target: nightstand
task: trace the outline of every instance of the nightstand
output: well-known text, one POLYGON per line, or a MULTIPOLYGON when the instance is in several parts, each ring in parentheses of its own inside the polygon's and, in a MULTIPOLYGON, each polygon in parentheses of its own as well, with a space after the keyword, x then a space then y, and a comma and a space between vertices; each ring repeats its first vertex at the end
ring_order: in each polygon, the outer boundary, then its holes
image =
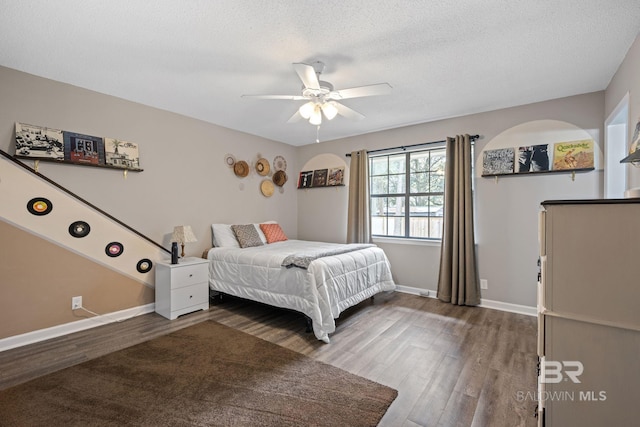
POLYGON ((171 320, 181 315, 200 310, 209 310, 208 275, 208 260, 192 257, 181 258, 178 264, 171 264, 167 262, 158 262, 155 271, 155 311, 161 315, 171 320))

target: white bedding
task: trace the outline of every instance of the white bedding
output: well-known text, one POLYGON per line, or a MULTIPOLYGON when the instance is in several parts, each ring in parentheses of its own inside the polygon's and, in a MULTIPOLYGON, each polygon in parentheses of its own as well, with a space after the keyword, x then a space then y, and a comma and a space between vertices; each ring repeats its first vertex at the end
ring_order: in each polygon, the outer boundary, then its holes
POLYGON ((255 247, 243 248, 213 248, 208 251, 210 289, 283 308, 288 308, 303 313, 311 318, 315 336, 320 340, 329 343, 329 334, 335 331, 335 320, 342 311, 380 292, 394 290, 395 286, 391 274, 388 261, 382 249, 375 246, 342 254, 324 257, 312 261, 307 270, 297 267, 287 268, 281 266, 283 260, 289 255, 335 248, 343 245, 327 243, 293 240, 289 240, 255 247))

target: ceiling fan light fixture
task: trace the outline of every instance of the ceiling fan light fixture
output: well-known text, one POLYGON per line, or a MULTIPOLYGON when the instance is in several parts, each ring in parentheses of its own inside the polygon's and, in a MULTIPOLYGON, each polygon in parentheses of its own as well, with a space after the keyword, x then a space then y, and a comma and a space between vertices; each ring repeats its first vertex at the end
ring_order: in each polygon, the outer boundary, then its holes
POLYGON ((338 110, 333 101, 332 101, 324 103, 321 107, 323 112, 325 116, 328 120, 331 120, 337 116, 338 110))
POLYGON ((315 106, 311 115, 309 119, 309 123, 313 125, 320 125, 322 121, 322 113, 321 108, 319 105, 315 105, 315 106))
POLYGON ((298 111, 303 118, 309 120, 314 111, 315 105, 313 102, 307 102, 300 107, 298 111))

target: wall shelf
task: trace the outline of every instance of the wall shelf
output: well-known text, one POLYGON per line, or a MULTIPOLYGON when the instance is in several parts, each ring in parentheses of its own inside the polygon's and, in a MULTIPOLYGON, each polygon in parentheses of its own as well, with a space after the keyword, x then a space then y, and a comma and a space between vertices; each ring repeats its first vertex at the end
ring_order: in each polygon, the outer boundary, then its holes
MULTIPOLYGON (((79 166, 84 166, 116 170, 122 171, 141 172, 145 169, 137 168, 126 168, 103 164, 105 165, 88 163, 74 162, 65 160, 61 160, 51 159, 40 157, 24 156, 16 154, 17 155, 12 156, 17 159, 34 161, 34 163, 42 161, 49 163, 54 163, 70 165, 79 166)), ((37 166, 33 168, 37 171, 37 166)))
POLYGON ((297 187, 297 189, 302 190, 312 189, 323 188, 332 188, 343 187, 346 185, 342 184, 338 184, 340 185, 331 185, 321 186, 303 187, 297 187))
POLYGON ((498 177, 524 176, 544 174, 549 174, 570 173, 574 181, 576 173, 582 173, 591 171, 595 170, 594 166, 589 168, 568 169, 556 170, 541 171, 523 172, 505 173, 497 174, 482 174, 481 177, 485 178, 494 177, 497 181, 498 177))

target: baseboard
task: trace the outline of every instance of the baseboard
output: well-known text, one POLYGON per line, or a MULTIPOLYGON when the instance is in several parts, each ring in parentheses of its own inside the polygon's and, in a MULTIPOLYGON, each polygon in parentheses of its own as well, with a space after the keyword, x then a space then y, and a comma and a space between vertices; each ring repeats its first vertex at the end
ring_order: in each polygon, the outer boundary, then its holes
POLYGON ((530 316, 537 317, 537 308, 529 306, 521 305, 516 304, 490 300, 485 299, 481 299, 481 303, 479 306, 481 307, 499 310, 509 312, 526 315, 530 316))
MULTIPOLYGON (((515 313, 537 317, 537 311, 536 307, 533 307, 485 299, 481 299, 480 307, 515 313)), ((434 290, 412 287, 400 285, 396 285, 396 290, 399 292, 426 297, 437 298, 437 292, 434 290)))
POLYGON ((149 313, 155 311, 155 303, 151 303, 146 305, 131 308, 103 315, 93 317, 52 327, 38 330, 18 335, 0 339, 0 352, 38 342, 84 330, 110 323, 122 321, 140 315, 149 313))

